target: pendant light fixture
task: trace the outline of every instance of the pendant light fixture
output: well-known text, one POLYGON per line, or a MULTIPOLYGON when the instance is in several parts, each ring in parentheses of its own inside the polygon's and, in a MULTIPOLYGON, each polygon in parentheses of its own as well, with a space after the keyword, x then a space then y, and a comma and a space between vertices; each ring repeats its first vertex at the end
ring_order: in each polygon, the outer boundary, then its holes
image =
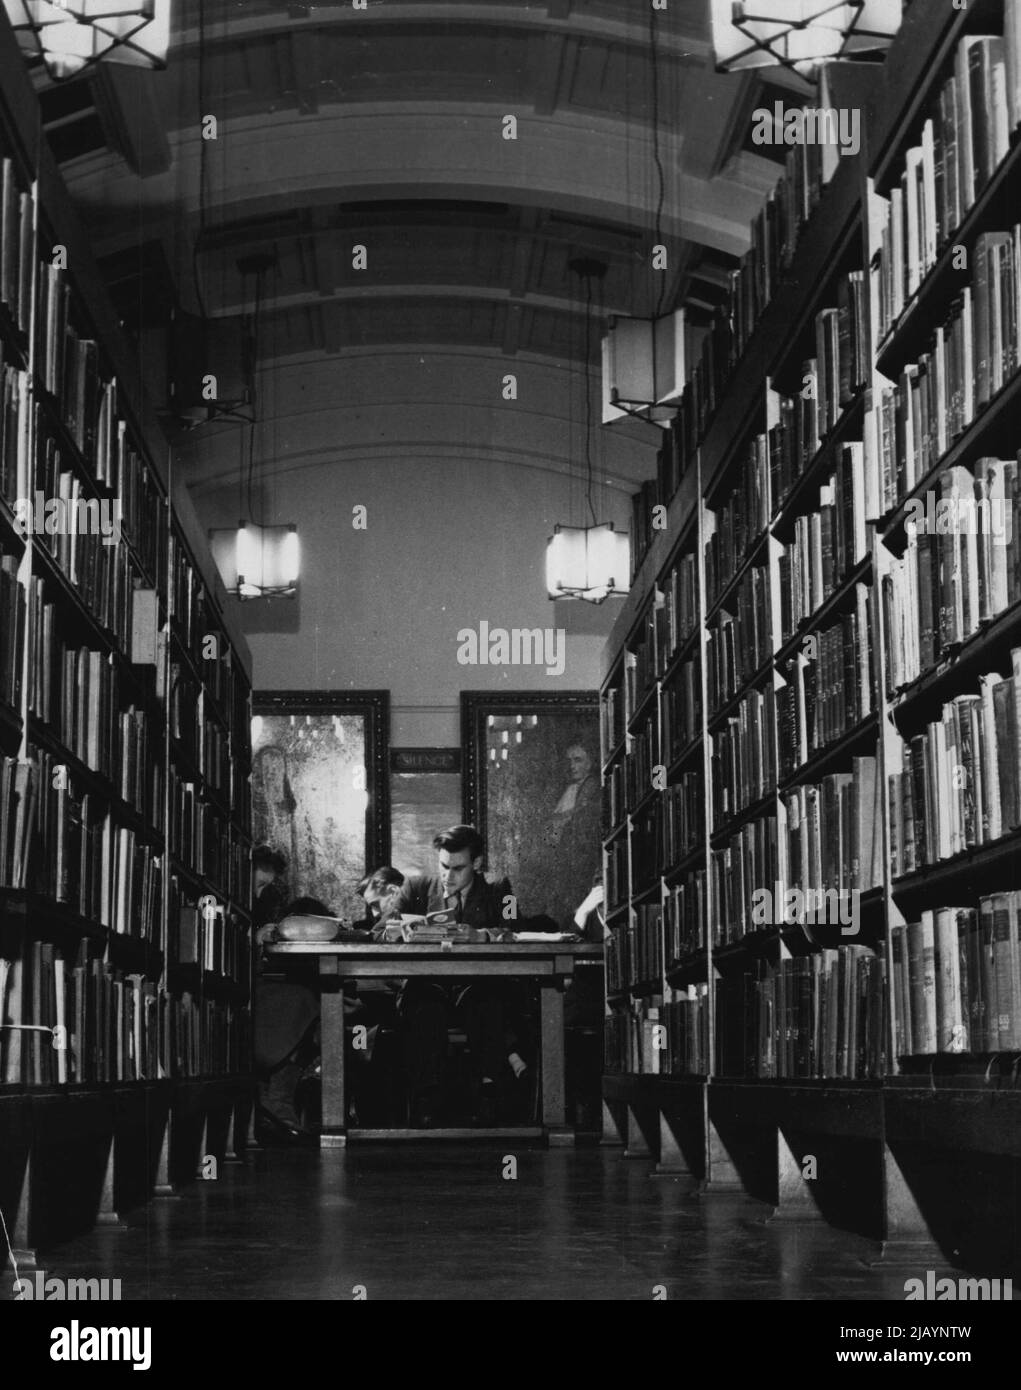
POLYGON ((254 254, 239 261, 238 267, 243 277, 255 276, 248 391, 252 409, 247 436, 248 467, 247 496, 248 519, 241 518, 236 529, 211 529, 208 533, 212 554, 227 591, 241 600, 297 597, 300 569, 300 551, 296 524, 258 524, 252 519, 252 481, 255 447, 254 436, 258 413, 256 389, 260 320, 264 278, 276 264, 275 256, 254 254))
POLYGON ((593 525, 581 527, 557 525, 547 544, 546 561, 547 596, 551 599, 579 599, 598 604, 612 594, 623 597, 627 594, 630 581, 630 547, 628 533, 615 531, 612 522, 602 523, 598 521, 592 499, 593 472, 591 450, 592 413, 591 386, 592 280, 605 278, 606 263, 590 258, 576 258, 569 261, 569 268, 583 280, 585 287, 585 338, 583 360, 585 379, 585 418, 586 500, 593 525))
POLYGON ((144 68, 165 69, 169 43, 170 0, 4 0, 5 9, 22 51, 29 57, 42 60, 51 79, 63 81, 104 60, 144 68))
POLYGON ((807 80, 814 77, 816 65, 823 61, 848 60, 871 56, 886 49, 901 25, 902 0, 715 0, 711 0, 712 39, 717 71, 733 71, 779 65, 807 80))

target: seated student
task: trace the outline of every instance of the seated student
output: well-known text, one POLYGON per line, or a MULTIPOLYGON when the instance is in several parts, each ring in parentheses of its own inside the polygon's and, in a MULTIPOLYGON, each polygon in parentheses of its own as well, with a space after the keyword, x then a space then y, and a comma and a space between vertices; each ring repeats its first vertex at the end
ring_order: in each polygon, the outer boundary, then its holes
MULTIPOLYGON (((262 1142, 311 1142, 314 1137, 300 1122, 294 1096, 303 1073, 314 1060, 317 1052, 315 1029, 321 1011, 316 980, 308 975, 308 961, 282 961, 283 979, 273 978, 262 963, 256 974, 254 1008, 254 1059, 260 1083, 260 1100, 257 1115, 257 1135, 262 1142)), ((305 896, 275 909, 278 920, 297 914, 333 916, 328 905, 305 896)), ((276 922, 263 921, 255 937, 260 947, 274 940, 276 922)))
MULTIPOLYGON (((521 1052, 525 1030, 522 1022, 525 992, 517 980, 480 978, 457 990, 454 1003, 465 1024, 477 1097, 475 1119, 480 1124, 492 1124, 496 1118, 497 1104, 511 1078, 522 1079, 527 1071, 521 1052)), ((453 910, 459 922, 496 931, 512 929, 516 924, 504 917, 505 899, 512 893, 507 879, 489 883, 482 872, 485 844, 474 826, 456 825, 436 835, 433 844, 438 853, 438 873, 406 878, 395 905, 402 914, 423 915, 436 911, 453 910)), ((418 1097, 420 1112, 438 1102, 446 1034, 446 1019, 441 1036, 435 1032, 426 1040, 432 1051, 421 1059, 421 1075, 430 1083, 428 1092, 418 1097)))

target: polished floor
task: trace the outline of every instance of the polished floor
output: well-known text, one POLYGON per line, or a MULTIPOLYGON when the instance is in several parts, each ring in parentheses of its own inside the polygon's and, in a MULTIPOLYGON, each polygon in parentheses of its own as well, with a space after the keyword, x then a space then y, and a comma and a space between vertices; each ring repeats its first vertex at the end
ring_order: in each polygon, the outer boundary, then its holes
POLYGON ((124 1300, 346 1300, 361 1296, 376 1300, 648 1301, 660 1296, 673 1300, 903 1300, 905 1270, 872 1268, 876 1245, 828 1227, 771 1224, 771 1208, 736 1196, 693 1196, 688 1180, 651 1176, 650 1162, 624 1159, 617 1147, 551 1149, 501 1144, 371 1144, 323 1153, 265 1149, 176 1198, 159 1199, 129 1215, 123 1228, 99 1230, 44 1255, 47 1272, 67 1277, 120 1277, 124 1300))

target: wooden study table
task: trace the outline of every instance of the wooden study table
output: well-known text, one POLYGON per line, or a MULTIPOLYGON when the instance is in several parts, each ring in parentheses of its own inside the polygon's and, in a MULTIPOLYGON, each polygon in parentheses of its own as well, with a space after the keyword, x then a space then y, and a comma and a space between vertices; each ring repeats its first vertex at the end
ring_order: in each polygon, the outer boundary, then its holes
POLYGON ((439 979, 513 977, 535 980, 539 987, 541 1052, 541 1129, 518 1127, 505 1129, 351 1130, 351 1137, 369 1138, 484 1137, 488 1134, 545 1135, 550 1144, 571 1144, 575 1137, 566 1122, 565 1089, 564 985, 573 975, 577 961, 602 962, 603 947, 599 944, 554 941, 463 944, 423 943, 276 943, 265 948, 269 956, 316 956, 321 988, 320 1030, 322 1081, 322 1148, 346 1146, 348 1136, 345 1084, 344 1012, 343 979, 424 977, 439 979))

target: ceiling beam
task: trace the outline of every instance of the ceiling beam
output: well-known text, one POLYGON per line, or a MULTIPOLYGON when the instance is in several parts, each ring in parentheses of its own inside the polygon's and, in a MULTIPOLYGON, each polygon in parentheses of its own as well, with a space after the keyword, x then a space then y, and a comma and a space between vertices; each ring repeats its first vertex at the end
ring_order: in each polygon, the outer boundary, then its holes
MULTIPOLYGON (((244 18, 242 7, 233 4, 207 5, 203 32, 207 57, 217 45, 237 46, 296 28, 330 28, 348 25, 361 36, 383 28, 433 24, 540 30, 558 29, 579 38, 596 38, 615 45, 648 46, 648 26, 622 5, 620 19, 572 8, 568 0, 547 0, 546 11, 522 0, 518 3, 485 0, 420 3, 388 0, 365 11, 354 11, 346 4, 310 7, 302 16, 282 10, 244 18)), ((688 0, 674 0, 669 9, 658 14, 656 42, 659 57, 701 67, 713 57, 707 14, 708 8, 688 0)), ((200 29, 195 25, 172 29, 171 58, 176 63, 198 57, 200 29)))
POLYGON ((530 42, 534 111, 538 116, 548 116, 557 110, 561 78, 567 41, 563 34, 548 32, 544 36, 533 35, 530 42))

